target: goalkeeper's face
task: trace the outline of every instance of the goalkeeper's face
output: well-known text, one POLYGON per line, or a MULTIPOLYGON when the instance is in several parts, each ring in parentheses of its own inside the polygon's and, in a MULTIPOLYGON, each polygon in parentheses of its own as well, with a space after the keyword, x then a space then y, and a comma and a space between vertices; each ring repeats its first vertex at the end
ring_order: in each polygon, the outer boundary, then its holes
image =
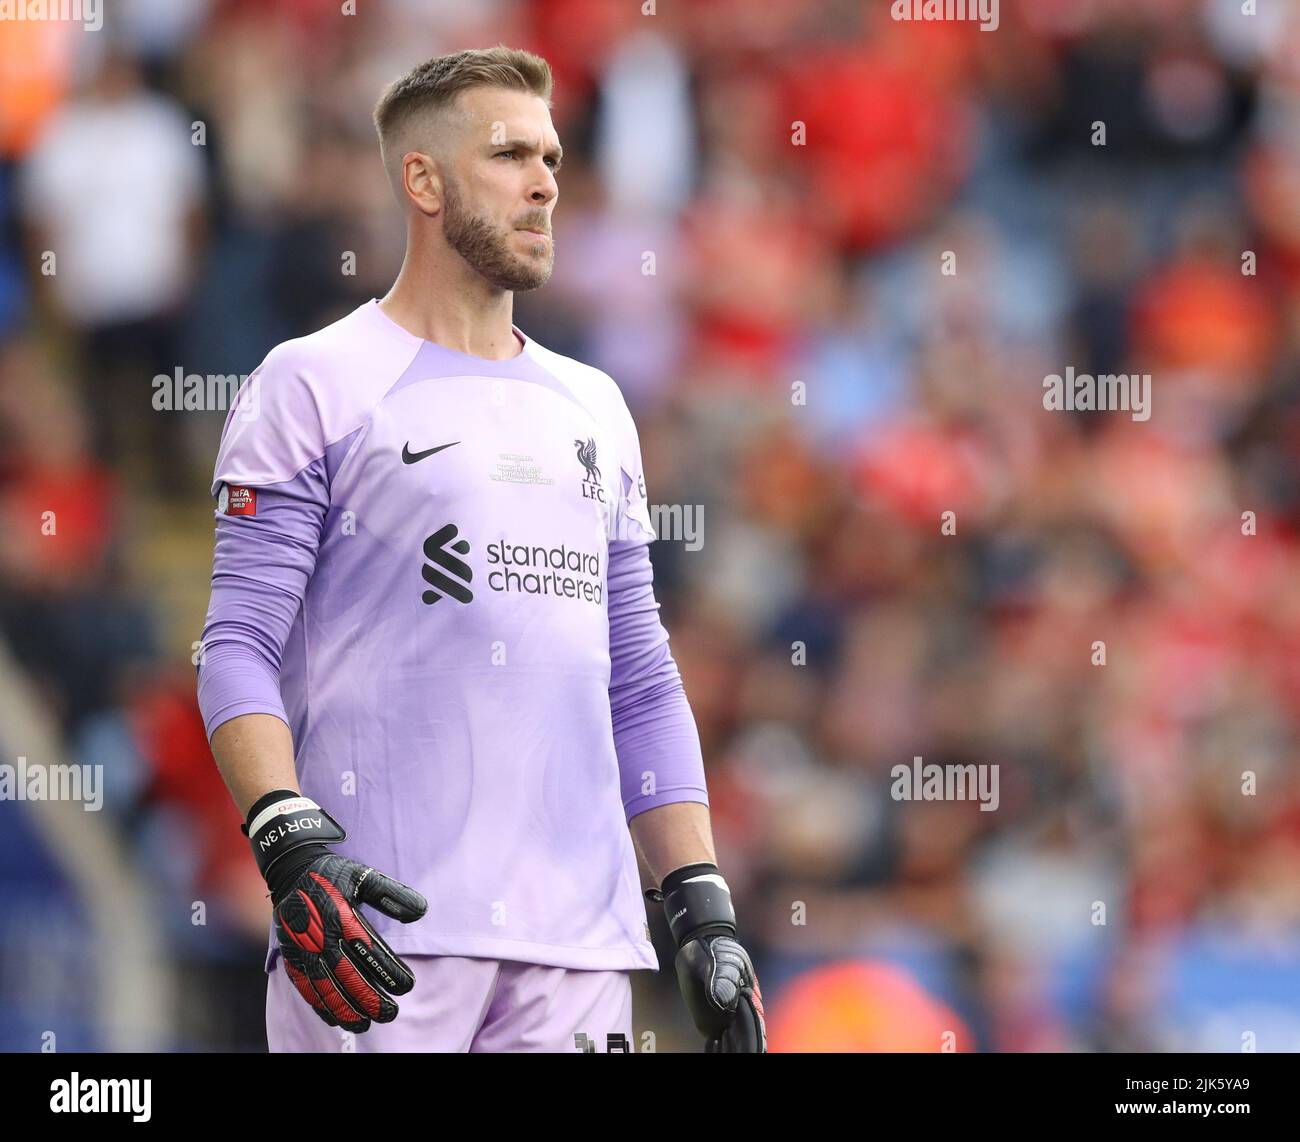
POLYGON ((560 145, 544 101, 535 95, 503 88, 482 87, 460 93, 464 139, 454 171, 446 171, 443 189, 443 231, 446 241, 476 271, 498 288, 513 291, 536 289, 547 282, 553 270, 554 251, 550 220, 559 191, 555 176, 560 160, 560 145))

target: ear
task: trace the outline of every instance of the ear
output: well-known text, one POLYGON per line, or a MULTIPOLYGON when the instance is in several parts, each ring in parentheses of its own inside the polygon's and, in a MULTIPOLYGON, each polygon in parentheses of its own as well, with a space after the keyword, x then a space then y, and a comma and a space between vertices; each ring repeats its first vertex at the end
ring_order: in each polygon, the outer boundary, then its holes
POLYGON ((403 155, 400 173, 405 196, 422 214, 432 217, 441 211, 443 203, 443 178, 434 159, 426 153, 410 151, 403 155))

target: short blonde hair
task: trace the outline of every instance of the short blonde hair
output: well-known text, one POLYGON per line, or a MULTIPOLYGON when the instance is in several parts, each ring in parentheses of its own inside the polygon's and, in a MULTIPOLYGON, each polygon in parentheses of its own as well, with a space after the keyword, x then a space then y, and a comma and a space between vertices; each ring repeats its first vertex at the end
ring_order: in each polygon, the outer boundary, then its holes
POLYGON ((499 44, 493 48, 469 50, 428 59, 388 85, 374 109, 373 117, 386 167, 390 143, 415 115, 447 109, 461 91, 475 87, 494 86, 531 93, 543 99, 551 108, 552 76, 547 60, 528 52, 499 44))

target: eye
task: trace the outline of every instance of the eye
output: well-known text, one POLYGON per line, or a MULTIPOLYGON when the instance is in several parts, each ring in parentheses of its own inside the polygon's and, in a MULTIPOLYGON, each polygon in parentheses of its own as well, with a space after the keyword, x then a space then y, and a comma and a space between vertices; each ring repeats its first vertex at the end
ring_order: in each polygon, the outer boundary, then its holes
POLYGON ((513 157, 516 153, 512 150, 504 150, 495 154, 494 157, 500 157, 504 155, 513 157))

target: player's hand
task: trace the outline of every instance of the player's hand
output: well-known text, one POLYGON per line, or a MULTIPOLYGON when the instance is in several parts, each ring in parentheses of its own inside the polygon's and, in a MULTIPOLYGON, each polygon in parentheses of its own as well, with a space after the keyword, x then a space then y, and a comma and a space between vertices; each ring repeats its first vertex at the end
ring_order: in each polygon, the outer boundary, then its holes
POLYGON ((420 919, 428 908, 423 895, 366 865, 332 852, 327 846, 347 838, 344 829, 312 800, 292 791, 278 790, 258 800, 243 827, 271 892, 277 937, 288 977, 304 999, 328 1025, 362 1034, 373 1022, 390 1023, 400 1010, 389 996, 407 994, 414 985, 413 973, 366 921, 359 906, 367 903, 405 924, 420 919))
POLYGON ((664 878, 662 889, 647 891, 649 898, 662 901, 677 948, 675 964, 680 990, 699 1032, 706 1039, 705 1053, 767 1053, 765 1018, 759 983, 749 955, 738 941, 730 891, 714 864, 700 863, 679 868, 664 878))
POLYGON ((766 1053, 766 1034, 761 992, 749 955, 738 941, 724 934, 686 940, 677 953, 676 968, 679 986, 696 1025, 706 1040, 705 1053, 766 1053))
POLYGON ((368 903, 405 924, 423 917, 428 905, 422 895, 379 872, 340 855, 328 853, 318 857, 303 870, 274 909, 276 929, 288 977, 306 1001, 326 1023, 358 1034, 369 1029, 371 1021, 386 1023, 396 1018, 399 1008, 386 993, 403 996, 415 985, 412 971, 373 930, 355 905, 368 903))

